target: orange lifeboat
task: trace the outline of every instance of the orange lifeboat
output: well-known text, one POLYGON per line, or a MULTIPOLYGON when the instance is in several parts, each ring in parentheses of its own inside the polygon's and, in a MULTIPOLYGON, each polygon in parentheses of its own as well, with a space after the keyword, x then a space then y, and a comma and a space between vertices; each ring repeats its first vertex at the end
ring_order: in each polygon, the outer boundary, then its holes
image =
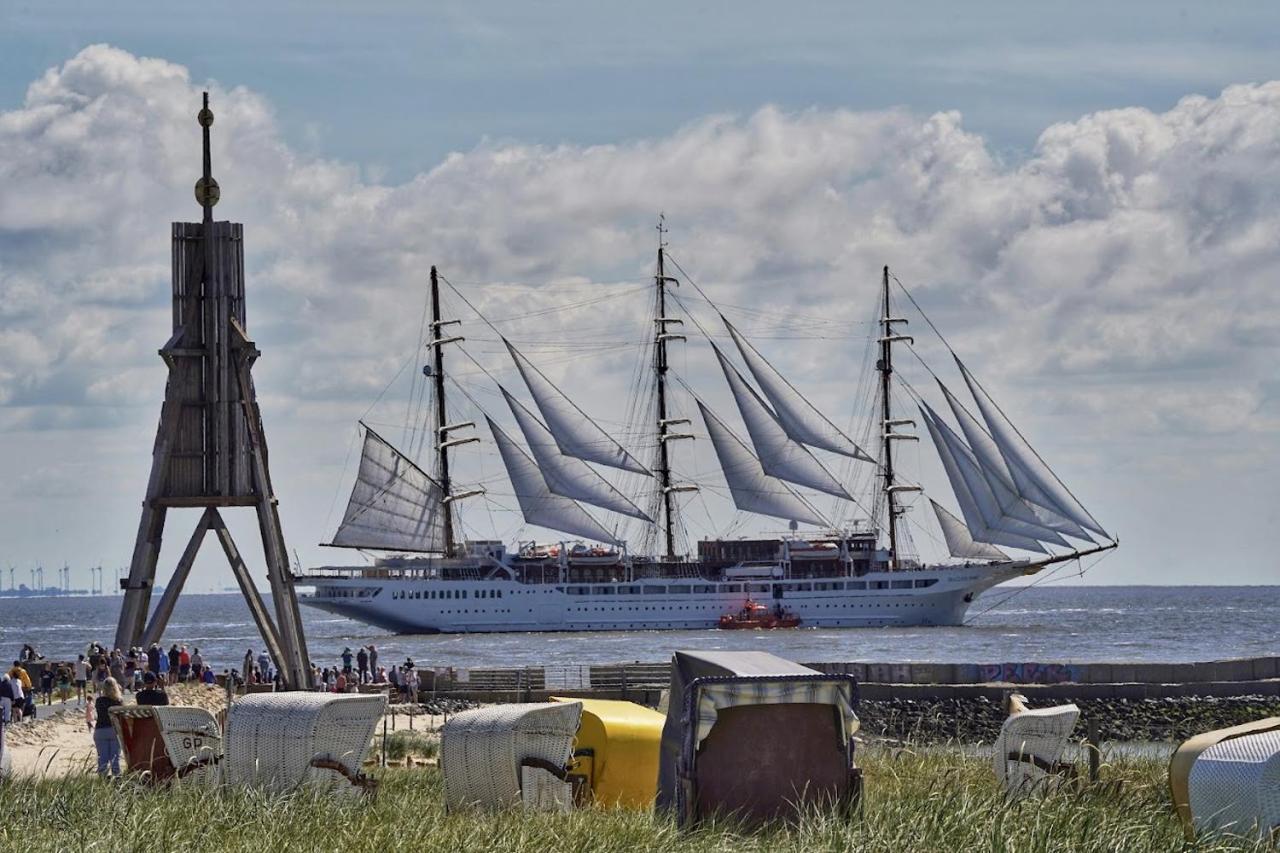
POLYGON ((754 601, 748 600, 742 609, 734 613, 726 614, 720 617, 718 627, 722 629, 756 629, 795 628, 801 623, 800 618, 779 606, 776 611, 754 601))

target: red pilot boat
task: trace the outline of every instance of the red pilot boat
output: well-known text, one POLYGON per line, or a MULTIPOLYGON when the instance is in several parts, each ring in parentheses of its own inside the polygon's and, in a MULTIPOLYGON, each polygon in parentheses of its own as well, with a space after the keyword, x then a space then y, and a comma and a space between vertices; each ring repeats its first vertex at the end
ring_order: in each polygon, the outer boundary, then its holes
POLYGON ((726 614, 720 617, 718 627, 722 629, 768 629, 797 627, 802 620, 779 605, 775 611, 762 604, 748 600, 742 609, 735 613, 726 614))

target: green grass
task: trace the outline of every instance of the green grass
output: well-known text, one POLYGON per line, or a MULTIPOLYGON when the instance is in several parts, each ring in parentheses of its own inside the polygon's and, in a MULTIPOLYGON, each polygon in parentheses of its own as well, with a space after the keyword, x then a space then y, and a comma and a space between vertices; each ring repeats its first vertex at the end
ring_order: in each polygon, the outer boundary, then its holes
POLYGON ((951 749, 895 750, 865 749, 861 756, 867 787, 863 816, 849 821, 815 816, 794 827, 743 835, 722 824, 683 834, 668 822, 646 813, 586 809, 570 815, 443 813, 439 773, 433 769, 382 771, 382 786, 374 801, 328 799, 309 792, 272 796, 246 790, 211 790, 189 785, 166 789, 144 789, 127 782, 111 784, 87 777, 0 786, 0 851, 252 851, 256 853, 321 850, 364 851, 602 851, 776 851, 782 853, 822 850, 914 851, 1154 851, 1271 849, 1223 841, 1187 847, 1170 806, 1163 760, 1126 758, 1103 766, 1104 785, 1084 792, 1062 791, 1009 806, 1001 799, 987 761, 951 749))

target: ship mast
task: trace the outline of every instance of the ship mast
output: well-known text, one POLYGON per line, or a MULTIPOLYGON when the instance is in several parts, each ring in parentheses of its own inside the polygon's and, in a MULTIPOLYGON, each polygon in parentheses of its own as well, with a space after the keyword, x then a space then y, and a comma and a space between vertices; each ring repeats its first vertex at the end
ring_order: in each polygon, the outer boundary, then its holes
POLYGON ((659 240, 655 281, 657 296, 657 309, 655 323, 655 346, 654 363, 657 393, 657 430, 659 459, 656 472, 662 499, 663 553, 665 559, 671 561, 677 559, 675 548, 674 492, 695 490, 696 486, 672 484, 669 444, 672 440, 692 438, 690 433, 673 433, 668 430, 672 425, 690 423, 687 418, 670 418, 668 414, 667 385, 668 360, 667 343, 673 340, 686 340, 684 335, 667 333, 668 324, 683 325, 682 319, 666 317, 666 284, 678 280, 665 274, 665 217, 660 215, 657 227, 659 240))
POLYGON ((666 304, 665 246, 663 238, 665 227, 661 219, 658 226, 659 240, 655 281, 658 300, 655 347, 655 367, 657 387, 657 417, 659 464, 657 469, 658 483, 662 496, 662 503, 664 544, 663 553, 667 559, 675 559, 673 501, 671 486, 670 456, 666 440, 667 414, 666 376, 668 369, 665 308, 666 304))
POLYGON ((444 522, 444 534, 445 556, 453 556, 455 549, 448 444, 445 439, 447 423, 445 399, 445 382, 443 349, 440 330, 444 323, 441 316, 439 284, 437 270, 434 265, 430 268, 431 320, 433 359, 432 370, 434 389, 436 420, 436 445, 438 457, 438 477, 443 497, 442 507, 444 522))
POLYGON ((896 568, 899 558, 898 518, 902 511, 898 505, 897 494, 902 491, 920 491, 918 486, 896 484, 893 462, 893 442, 897 440, 917 440, 918 436, 894 432, 894 427, 915 423, 910 419, 893 419, 891 403, 892 344, 901 341, 914 341, 910 336, 894 333, 894 323, 908 323, 907 318, 896 318, 891 315, 890 298, 889 269, 887 265, 883 267, 883 311, 881 319, 882 333, 880 338, 881 354, 877 367, 881 377, 882 419, 881 443, 882 471, 887 509, 890 557, 889 570, 896 568))

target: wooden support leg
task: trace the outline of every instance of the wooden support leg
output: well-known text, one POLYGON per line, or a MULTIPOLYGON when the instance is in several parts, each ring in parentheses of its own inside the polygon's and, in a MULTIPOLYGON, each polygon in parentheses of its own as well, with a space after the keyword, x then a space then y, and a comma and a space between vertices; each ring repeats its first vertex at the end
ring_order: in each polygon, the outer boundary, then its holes
MULTIPOLYGON (((261 498, 257 506, 258 519, 267 565, 267 572, 280 633, 282 657, 276 657, 276 665, 284 677, 287 689, 297 690, 306 689, 309 681, 309 660, 284 540, 267 463, 267 446, 249 372, 251 361, 251 345, 245 340, 238 362, 237 374, 250 447, 253 478, 261 498)), ((232 331, 243 338, 239 325, 233 325, 232 331)))
POLYGON ((211 517, 211 527, 216 533, 251 612, 267 647, 267 651, 275 661, 283 660, 280 641, 277 631, 224 521, 215 509, 210 509, 211 517))
POLYGON ((162 539, 167 510, 148 499, 143 508, 120 615, 115 641, 115 648, 126 650, 138 644, 143 635, 162 539))
POLYGON ((258 505, 258 518, 267 558, 267 570, 277 622, 281 636, 281 649, 285 657, 277 662, 277 666, 285 675, 288 689, 304 689, 307 685, 307 665, 304 659, 306 652, 287 561, 283 549, 283 539, 274 505, 265 500, 258 505))
POLYGON ((205 509, 192 535, 152 617, 142 637, 141 644, 144 648, 159 641, 171 616, 178 597, 186 581, 205 536, 212 523, 212 509, 205 509))

